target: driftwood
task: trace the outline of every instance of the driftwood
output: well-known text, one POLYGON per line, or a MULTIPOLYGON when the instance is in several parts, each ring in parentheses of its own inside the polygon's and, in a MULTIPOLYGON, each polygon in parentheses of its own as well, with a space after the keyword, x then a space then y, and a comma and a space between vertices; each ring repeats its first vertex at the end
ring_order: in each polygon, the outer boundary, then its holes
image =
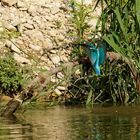
MULTIPOLYGON (((54 68, 49 71, 45 74, 46 73, 39 73, 36 78, 34 78, 31 82, 18 96, 13 99, 9 101, 1 113, 0 116, 9 116, 13 115, 20 105, 24 102, 32 98, 34 89, 40 87, 40 90, 44 88, 46 85, 50 83, 50 79, 49 77, 63 70, 63 68, 74 67, 72 66, 78 65, 78 62, 70 62, 65 64, 60 67, 54 68)), ((124 60, 124 61, 130 68, 132 75, 132 76, 136 83, 139 94, 140 94, 140 77, 137 71, 137 70, 134 65, 127 60, 124 60)), ((120 56, 119 54, 112 52, 107 52, 107 57, 112 61, 117 61, 121 59, 122 60, 121 54, 120 56)))
POLYGON ((54 68, 49 71, 45 74, 46 73, 39 73, 36 78, 34 78, 28 86, 18 95, 13 99, 8 102, 5 107, 2 111, 0 115, 0 116, 4 116, 5 117, 13 115, 20 105, 24 102, 32 98, 34 89, 37 89, 35 88, 40 87, 40 90, 44 88, 46 85, 50 83, 49 77, 61 71, 65 68, 70 67, 72 67, 78 64, 77 62, 70 62, 65 64, 64 64, 60 67, 54 68))

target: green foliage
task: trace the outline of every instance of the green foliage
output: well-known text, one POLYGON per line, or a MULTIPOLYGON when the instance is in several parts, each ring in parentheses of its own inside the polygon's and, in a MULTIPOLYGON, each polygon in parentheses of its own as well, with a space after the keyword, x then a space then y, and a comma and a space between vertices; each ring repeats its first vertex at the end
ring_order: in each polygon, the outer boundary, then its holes
POLYGON ((101 17, 98 22, 96 29, 96 33, 100 34, 100 25, 102 29, 100 36, 108 43, 109 49, 110 50, 114 50, 121 56, 122 60, 122 62, 116 62, 119 64, 115 65, 110 65, 111 73, 111 78, 109 81, 112 88, 110 90, 113 101, 116 103, 118 102, 118 96, 123 104, 133 100, 137 98, 136 84, 133 78, 132 77, 132 73, 135 71, 138 75, 140 72, 140 43, 139 41, 140 37, 139 14, 139 8, 137 7, 140 7, 139 2, 137 1, 127 0, 114 1, 98 0, 97 4, 102 3, 104 3, 104 7, 102 7, 102 12, 101 17), (114 76, 112 77, 115 73, 117 80, 113 80, 114 76))
MULTIPOLYGON (((100 21, 105 23, 102 24, 106 26, 104 26, 104 31, 103 38, 115 51, 121 55, 124 60, 130 63, 133 63, 139 72, 140 72, 140 46, 139 48, 140 44, 139 39, 140 39, 139 32, 140 34, 140 29, 138 25, 139 21, 139 8, 137 7, 140 7, 139 3, 137 0, 136 2, 131 0, 123 0, 112 2, 113 1, 99 0, 102 1, 106 4, 106 6, 103 10, 101 17, 102 17, 106 18, 100 21), (136 12, 135 10, 136 8, 136 12)), ((97 30, 99 27, 101 24, 101 23, 97 25, 97 30)))
POLYGON ((74 98, 87 105, 92 105, 96 103, 104 104, 105 103, 124 104, 129 104, 133 102, 134 102, 137 97, 137 93, 135 83, 131 77, 129 70, 129 67, 121 61, 120 62, 108 64, 110 63, 106 62, 106 63, 102 69, 103 70, 104 70, 102 75, 101 76, 97 76, 91 72, 88 72, 90 73, 84 75, 81 73, 78 77, 73 75, 73 77, 71 80, 71 85, 69 88, 69 92, 71 92, 73 94, 74 98), (120 69, 122 70, 118 70, 118 68, 120 69), (128 71, 125 70, 128 69, 128 71))
MULTIPOLYGON (((112 102, 116 104, 126 104, 134 102, 138 96, 137 92, 136 85, 134 78, 131 74, 135 71, 138 75, 140 72, 140 17, 139 19, 140 11, 140 5, 139 0, 134 1, 132 0, 121 0, 117 1, 107 0, 98 0, 93 11, 98 7, 101 7, 102 11, 101 15, 97 22, 96 29, 92 32, 93 40, 98 36, 101 40, 103 39, 107 44, 107 51, 114 51, 118 53, 121 58, 121 61, 111 62, 107 61, 102 68, 102 75, 97 77, 90 71, 86 72, 82 71, 80 77, 73 77, 72 81, 72 85, 74 85, 70 87, 72 93, 79 98, 81 93, 83 98, 87 98, 86 103, 87 105, 92 104, 96 102, 103 103, 108 102, 112 102)), ((77 35, 81 38, 77 41, 83 41, 83 36, 87 29, 85 28, 81 28, 77 22, 73 22, 76 26, 74 27, 80 27, 75 29, 81 29, 84 33, 80 36, 78 30, 77 31, 77 35)), ((79 52, 78 48, 75 47, 76 52, 79 52)), ((79 13, 78 8, 76 13, 79 13)), ((74 53, 78 56, 79 57, 78 53, 74 53)), ((79 14, 74 14, 77 15, 79 14)), ((81 60, 81 55, 80 58, 81 60)))
POLYGON ((81 2, 79 3, 74 0, 71 0, 70 4, 72 9, 71 11, 72 15, 72 21, 77 33, 78 39, 78 41, 81 41, 83 38, 86 31, 89 27, 87 21, 88 23, 89 17, 90 12, 91 14, 91 7, 89 6, 84 5, 83 0, 81 0, 81 2))
MULTIPOLYGON (((82 43, 85 39, 86 35, 87 37, 87 32, 89 31, 90 27, 88 24, 88 22, 91 18, 90 14, 92 11, 92 7, 88 5, 85 5, 83 0, 80 1, 82 2, 76 2, 76 0, 71 0, 70 3, 71 11, 72 19, 71 17, 72 26, 73 26, 75 30, 75 34, 73 31, 72 37, 73 36, 75 43, 75 44, 82 43)), ((73 59, 76 55, 77 56, 81 57, 83 55, 84 51, 81 45, 79 48, 79 45, 73 45, 73 51, 72 53, 73 59)))
POLYGON ((136 0, 136 5, 135 3, 136 9, 136 13, 137 19, 139 26, 139 33, 140 31, 140 1, 138 0, 136 0))
POLYGON ((21 69, 19 65, 14 61, 13 57, 9 54, 7 55, 3 58, 0 59, 0 89, 1 93, 5 93, 4 94, 12 96, 14 94, 15 94, 20 91, 23 83, 23 79, 21 69))

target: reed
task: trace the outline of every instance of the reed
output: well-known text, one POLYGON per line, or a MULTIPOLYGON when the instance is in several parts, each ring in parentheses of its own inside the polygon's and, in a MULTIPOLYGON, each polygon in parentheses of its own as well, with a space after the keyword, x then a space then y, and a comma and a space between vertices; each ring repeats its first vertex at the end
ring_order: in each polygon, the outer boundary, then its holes
MULTIPOLYGON (((94 11, 99 5, 101 7, 102 11, 101 15, 98 20, 96 27, 96 29, 92 31, 93 41, 97 35, 100 40, 105 40, 107 47, 107 51, 113 51, 120 55, 121 60, 111 62, 107 60, 102 69, 102 76, 97 76, 92 72, 88 73, 88 75, 81 75, 77 81, 73 84, 76 85, 72 87, 72 91, 74 91, 76 95, 82 93, 87 99, 85 104, 92 104, 96 102, 103 103, 107 102, 111 102, 115 104, 128 104, 136 101, 137 97, 140 92, 140 83, 139 79, 140 71, 140 32, 140 4, 139 0, 133 1, 135 0, 120 0, 116 1, 110 0, 98 0, 94 7, 90 10, 94 11)), ((82 41, 84 31, 79 25, 79 29, 83 31, 81 36, 77 31, 77 34, 82 41)), ((78 24, 74 21, 77 28, 78 30, 78 24)), ((77 10, 72 12, 78 12, 77 10)), ((84 71, 80 73, 85 73, 84 71)))

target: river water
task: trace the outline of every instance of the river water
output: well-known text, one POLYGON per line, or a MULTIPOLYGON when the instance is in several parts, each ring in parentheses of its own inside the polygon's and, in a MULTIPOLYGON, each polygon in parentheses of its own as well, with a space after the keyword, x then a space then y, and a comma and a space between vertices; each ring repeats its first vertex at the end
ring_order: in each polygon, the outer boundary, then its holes
POLYGON ((92 108, 78 107, 71 107, 58 106, 50 108, 43 108, 39 109, 35 108, 29 109, 21 115, 21 113, 9 118, 0 118, 0 140, 140 140, 140 106, 130 107, 131 106, 125 107, 104 107, 96 106, 92 108))

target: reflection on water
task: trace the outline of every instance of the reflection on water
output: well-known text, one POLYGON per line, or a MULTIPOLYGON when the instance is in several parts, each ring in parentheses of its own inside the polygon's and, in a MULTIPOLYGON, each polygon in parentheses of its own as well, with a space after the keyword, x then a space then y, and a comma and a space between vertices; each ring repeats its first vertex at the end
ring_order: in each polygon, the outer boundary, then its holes
POLYGON ((10 139, 19 140, 140 140, 140 107, 138 106, 136 107, 105 107, 107 108, 99 107, 94 107, 94 109, 85 108, 79 107, 56 107, 49 109, 38 110, 36 109, 29 110, 21 117, 18 116, 17 118, 13 116, 12 118, 0 118, 0 140, 12 140, 10 139))

